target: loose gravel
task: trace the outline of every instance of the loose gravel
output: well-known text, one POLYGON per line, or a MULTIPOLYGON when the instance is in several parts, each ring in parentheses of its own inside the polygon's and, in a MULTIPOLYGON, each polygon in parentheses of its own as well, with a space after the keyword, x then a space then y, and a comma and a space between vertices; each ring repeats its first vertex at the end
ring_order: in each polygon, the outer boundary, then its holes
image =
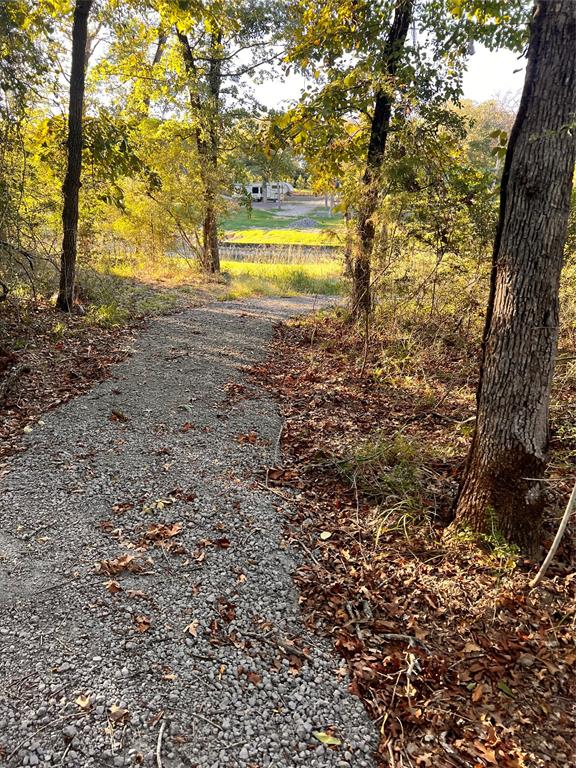
POLYGON ((44 417, 27 438, 28 450, 15 458, 0 484, 0 758, 7 766, 115 766, 280 768, 296 766, 368 768, 377 738, 360 702, 348 692, 345 670, 325 642, 304 629, 291 576, 298 558, 282 539, 282 517, 274 497, 261 481, 263 468, 274 461, 281 424, 276 405, 252 385, 244 370, 263 357, 274 322, 314 308, 314 300, 300 297, 212 305, 155 320, 135 342, 133 356, 117 368, 114 378, 44 417), (322 744, 322 734, 332 735, 340 744, 322 744))

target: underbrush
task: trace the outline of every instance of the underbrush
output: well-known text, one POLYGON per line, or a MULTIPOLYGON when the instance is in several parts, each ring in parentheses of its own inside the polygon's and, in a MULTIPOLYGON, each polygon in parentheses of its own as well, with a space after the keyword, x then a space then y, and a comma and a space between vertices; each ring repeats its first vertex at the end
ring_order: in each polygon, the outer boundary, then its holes
MULTIPOLYGON (((562 768, 576 761, 571 703, 576 692, 574 633, 576 629, 573 576, 576 553, 573 523, 544 582, 534 591, 528 585, 537 564, 526 560, 493 531, 480 538, 463 531, 447 537, 446 532, 473 427, 485 281, 468 290, 459 280, 446 281, 432 308, 429 293, 414 296, 413 286, 395 286, 391 279, 382 293, 374 320, 362 328, 351 325, 343 308, 283 326, 269 361, 253 374, 279 396, 286 423, 283 432, 283 465, 267 473, 267 482, 283 496, 294 494, 299 502, 290 507, 288 536, 304 552, 304 563, 297 573, 303 610, 312 628, 325 630, 348 665, 352 690, 360 696, 381 733, 379 756, 382 766, 500 766, 504 768, 562 768)), ((565 318, 552 402, 552 451, 549 480, 549 521, 544 544, 549 545, 573 479, 576 367, 571 350, 573 328, 565 318)), ((562 298, 570 306, 571 294, 562 298)))

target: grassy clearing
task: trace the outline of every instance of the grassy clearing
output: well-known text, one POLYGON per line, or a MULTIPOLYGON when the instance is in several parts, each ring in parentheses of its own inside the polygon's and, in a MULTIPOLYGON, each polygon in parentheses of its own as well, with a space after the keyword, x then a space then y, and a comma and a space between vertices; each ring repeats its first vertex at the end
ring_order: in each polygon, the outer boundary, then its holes
POLYGON ((209 280, 199 272, 195 263, 184 258, 160 257, 151 257, 144 254, 135 254, 116 260, 100 259, 91 266, 79 270, 80 297, 88 302, 87 322, 100 325, 120 326, 140 317, 161 314, 217 297, 222 289, 217 280, 209 280))
MULTIPOLYGON (((163 256, 139 253, 122 255, 116 258, 102 256, 80 265, 78 271, 78 298, 87 311, 85 315, 77 317, 74 327, 116 329, 128 326, 143 317, 168 313, 183 308, 217 300, 248 298, 254 296, 313 294, 337 295, 342 293, 341 265, 337 260, 311 261, 303 263, 222 261, 220 276, 208 277, 199 271, 195 261, 181 257, 163 256)), ((44 267, 39 269, 35 275, 35 300, 29 286, 24 283, 14 288, 9 299, 0 308, 0 331, 3 317, 15 312, 22 317, 28 304, 41 306, 47 310, 53 305, 57 288, 57 273, 44 267)))
POLYGON ((339 295, 344 291, 341 276, 341 268, 338 262, 330 261, 308 264, 293 264, 223 261, 222 269, 228 281, 228 289, 221 299, 232 299, 245 298, 256 295, 282 295, 286 296, 304 294, 339 295))
POLYGON ((326 228, 338 226, 342 223, 342 218, 338 213, 330 217, 327 210, 323 208, 318 208, 311 211, 304 211, 296 216, 286 216, 268 210, 254 209, 251 214, 245 209, 241 209, 225 217, 221 223, 221 229, 226 232, 234 232, 249 229, 291 229, 298 220, 304 218, 312 218, 318 221, 319 228, 326 228))
POLYGON ((340 232, 336 229, 310 229, 302 230, 285 228, 281 229, 254 229, 237 230, 225 239, 239 243, 273 245, 305 245, 310 246, 337 245, 341 243, 340 232))
POLYGON ((300 264, 222 261, 220 277, 209 278, 201 274, 193 261, 178 257, 151 257, 140 254, 112 262, 102 260, 92 268, 82 270, 80 276, 82 294, 89 304, 87 321, 92 324, 114 327, 123 325, 138 317, 169 312, 179 308, 212 300, 229 300, 259 296, 311 294, 338 295, 343 292, 340 264, 337 260, 300 264))

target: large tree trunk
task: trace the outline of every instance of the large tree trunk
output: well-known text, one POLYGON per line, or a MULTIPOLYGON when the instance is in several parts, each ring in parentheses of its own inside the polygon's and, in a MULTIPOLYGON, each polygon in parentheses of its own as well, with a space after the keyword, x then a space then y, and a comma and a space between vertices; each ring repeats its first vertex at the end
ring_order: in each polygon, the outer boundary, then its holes
POLYGON ((455 524, 480 532, 500 534, 530 553, 538 546, 544 499, 541 479, 545 470, 550 392, 557 344, 559 316, 558 296, 570 201, 576 149, 574 134, 566 128, 574 122, 576 107, 576 7, 574 0, 542 0, 536 4, 528 56, 526 79, 519 111, 509 141, 501 187, 500 214, 494 248, 490 296, 483 343, 483 356, 478 392, 477 424, 457 503, 455 524))
MULTIPOLYGON (((356 251, 353 270, 352 298, 351 305, 354 320, 372 310, 371 282, 371 260, 375 235, 375 225, 374 218, 379 204, 381 176, 392 112, 393 95, 391 82, 386 90, 379 90, 376 95, 365 169, 362 183, 361 200, 358 211, 356 251)), ((394 18, 385 44, 382 70, 391 80, 395 77, 404 47, 413 12, 413 0, 397 0, 394 13, 394 18)))
POLYGON ((62 214, 63 230, 63 237, 59 291, 57 301, 57 308, 67 312, 71 311, 74 302, 77 247, 78 211, 82 158, 83 126, 83 111, 85 80, 85 60, 88 30, 88 18, 93 0, 77 0, 74 13, 72 40, 72 57, 70 87, 67 150, 67 169, 63 186, 64 205, 62 214))

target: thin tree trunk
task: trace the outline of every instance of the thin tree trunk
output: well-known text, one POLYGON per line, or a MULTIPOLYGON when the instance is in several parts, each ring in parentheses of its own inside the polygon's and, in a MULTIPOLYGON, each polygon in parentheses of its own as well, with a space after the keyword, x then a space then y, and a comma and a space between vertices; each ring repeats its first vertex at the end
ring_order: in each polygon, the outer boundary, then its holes
POLYGON ((220 93, 222 77, 222 63, 220 49, 222 38, 222 32, 215 32, 212 36, 211 44, 212 56, 210 63, 208 76, 209 94, 208 116, 209 124, 209 135, 205 192, 205 199, 206 205, 204 223, 204 259, 207 270, 212 273, 220 272, 220 261, 219 257, 216 202, 218 189, 218 161, 220 138, 220 93))
MULTIPOLYGON (((168 36, 165 32, 159 31, 158 38, 154 55, 151 65, 151 72, 153 73, 156 67, 162 59, 168 38, 168 36)), ((148 90, 143 99, 143 109, 141 117, 143 119, 149 116, 150 111, 151 99, 150 93, 148 90)))
MULTIPOLYGON (((353 271, 352 300, 352 315, 355 320, 372 309, 372 299, 370 287, 371 271, 371 260, 375 236, 375 225, 374 218, 379 204, 379 188, 392 112, 392 95, 389 90, 379 90, 376 95, 371 127, 370 138, 363 181, 362 197, 358 212, 356 253, 353 271)), ((382 72, 391 78, 395 77, 404 47, 413 12, 413 0, 397 0, 393 19, 384 50, 382 72)))
POLYGON ((200 265, 203 271, 216 274, 220 269, 217 223, 217 199, 218 187, 217 172, 219 148, 220 93, 221 83, 221 59, 219 49, 222 37, 221 33, 215 32, 212 38, 212 58, 210 62, 208 76, 208 101, 203 103, 199 95, 198 72, 188 37, 177 28, 177 35, 181 44, 185 66, 189 76, 189 94, 192 110, 196 113, 197 119, 208 124, 208 130, 203 130, 200 124, 196 130, 196 143, 200 164, 200 171, 204 198, 202 250, 200 265))
POLYGON ((528 65, 522 99, 507 150, 501 186, 500 214, 494 246, 490 293, 483 343, 481 372, 477 394, 478 403, 477 424, 456 506, 455 525, 469 527, 476 531, 501 535, 530 553, 538 547, 544 499, 541 479, 545 470, 550 392, 558 337, 559 311, 558 297, 574 170, 576 140, 567 126, 574 124, 576 105, 576 4, 571 0, 541 0, 536 4, 528 56, 528 65))
POLYGON ((62 216, 63 234, 59 291, 56 306, 63 311, 70 312, 74 303, 77 248, 77 237, 79 210, 79 198, 82 158, 83 128, 83 111, 85 80, 85 60, 88 31, 88 19, 93 0, 77 0, 74 13, 72 40, 72 58, 70 87, 67 150, 67 169, 63 186, 63 196, 64 200, 62 216))
POLYGON ((345 268, 344 273, 345 277, 352 278, 353 274, 353 260, 352 251, 353 239, 351 229, 351 217, 348 205, 346 205, 344 213, 345 225, 345 238, 344 261, 345 268))

